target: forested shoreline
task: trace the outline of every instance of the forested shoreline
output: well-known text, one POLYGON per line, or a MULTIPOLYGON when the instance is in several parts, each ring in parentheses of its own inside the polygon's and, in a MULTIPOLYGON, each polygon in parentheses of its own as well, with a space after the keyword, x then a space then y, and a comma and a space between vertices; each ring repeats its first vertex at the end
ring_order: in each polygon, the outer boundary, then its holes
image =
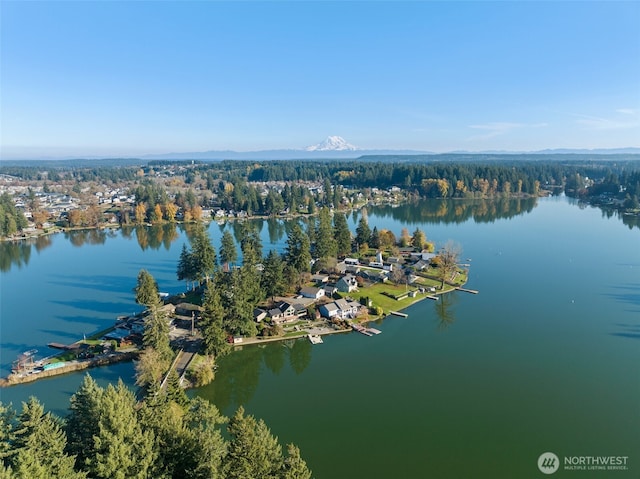
POLYGON ((240 160, 213 162, 175 161, 151 161, 132 166, 96 162, 96 166, 71 167, 72 163, 43 162, 37 166, 0 166, 5 191, 0 198, 0 237, 17 235, 28 227, 41 228, 52 222, 61 227, 94 227, 107 222, 123 225, 180 221, 200 221, 204 210, 218 210, 249 216, 267 216, 313 214, 322 206, 346 209, 361 206, 382 196, 380 192, 396 191, 395 202, 422 198, 461 199, 508 197, 535 197, 546 194, 564 194, 595 204, 610 207, 629 214, 640 215, 640 155, 503 155, 436 155, 432 156, 382 157, 362 158, 356 161, 282 160, 261 162, 240 160), (54 194, 63 195, 73 205, 58 215, 50 208, 43 206, 41 198, 54 194), (100 188, 111 191, 113 198, 107 198, 100 188))

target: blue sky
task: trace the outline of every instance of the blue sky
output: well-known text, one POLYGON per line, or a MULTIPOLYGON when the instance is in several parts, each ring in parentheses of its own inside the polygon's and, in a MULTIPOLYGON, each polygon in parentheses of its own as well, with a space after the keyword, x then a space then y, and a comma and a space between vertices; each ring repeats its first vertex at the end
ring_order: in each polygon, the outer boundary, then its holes
POLYGON ((416 149, 433 151, 530 150, 549 148, 603 148, 640 146, 640 2, 429 2, 168 2, 156 1, 22 2, 1 0, 1 141, 3 157, 142 155, 146 153, 232 149, 240 151, 304 147, 319 142, 329 135, 339 135, 360 148, 416 149))

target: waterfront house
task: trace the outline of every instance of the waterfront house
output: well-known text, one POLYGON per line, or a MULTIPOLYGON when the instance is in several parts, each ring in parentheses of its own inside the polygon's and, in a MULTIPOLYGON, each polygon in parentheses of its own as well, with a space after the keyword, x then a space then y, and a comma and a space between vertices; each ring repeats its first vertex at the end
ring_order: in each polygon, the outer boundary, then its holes
POLYGON ((344 292, 349 293, 358 290, 358 284, 356 279, 352 274, 347 274, 340 278, 336 283, 336 287, 340 292, 344 292))
POLYGON ((285 301, 281 301, 275 306, 277 307, 268 311, 268 315, 273 323, 278 324, 295 321, 300 317, 306 315, 306 309, 303 305, 296 303, 290 303, 285 301))
POLYGON ((340 299, 333 302, 322 305, 317 309, 323 317, 330 319, 336 317, 342 319, 351 319, 356 317, 360 309, 361 305, 356 301, 348 301, 345 299, 340 299))

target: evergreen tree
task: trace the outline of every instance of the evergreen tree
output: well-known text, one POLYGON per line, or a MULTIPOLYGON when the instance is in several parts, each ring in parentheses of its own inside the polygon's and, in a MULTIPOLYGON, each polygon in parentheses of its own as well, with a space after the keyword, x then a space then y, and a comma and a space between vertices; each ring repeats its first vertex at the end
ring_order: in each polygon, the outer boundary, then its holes
POLYGON ((196 479, 203 479, 222 478, 222 466, 223 460, 227 453, 227 445, 221 434, 218 426, 226 422, 227 418, 221 415, 216 407, 206 400, 196 397, 190 400, 188 411, 184 417, 185 426, 190 433, 189 440, 185 445, 185 451, 193 464, 186 469, 185 477, 196 479))
POLYGON ((228 275, 221 275, 218 282, 221 293, 221 299, 225 314, 223 325, 225 330, 234 335, 239 335, 252 337, 256 335, 257 331, 253 317, 253 305, 247 301, 242 280, 241 275, 239 270, 234 270, 228 275))
POLYGON ((117 386, 109 385, 104 392, 100 405, 97 418, 98 426, 98 434, 93 437, 93 442, 95 454, 88 458, 87 463, 88 472, 91 477, 97 479, 144 479, 148 478, 157 453, 153 448, 154 441, 152 432, 141 428, 135 409, 136 403, 134 395, 119 381, 117 386))
POLYGON ((330 212, 328 208, 324 207, 320 211, 318 218, 318 223, 316 233, 315 253, 318 258, 324 258, 335 257, 337 253, 337 245, 333 230, 330 212))
POLYGON ((168 375, 166 385, 166 393, 168 400, 172 401, 178 405, 184 408, 188 403, 188 398, 184 390, 181 386, 179 377, 175 369, 171 369, 168 375))
POLYGON ((417 227, 413 234, 411 241, 412 246, 417 249, 421 250, 425 247, 427 243, 427 239, 425 233, 421 230, 417 227))
POLYGON ((381 241, 379 232, 376 225, 375 227, 374 225, 369 242, 370 247, 374 248, 375 250, 379 249, 381 245, 381 241))
POLYGON ((13 442, 13 423, 12 423, 14 412, 12 408, 5 406, 0 402, 0 465, 2 464, 4 459, 10 455, 12 440, 13 442))
POLYGON ((244 416, 244 409, 241 405, 229 422, 228 431, 231 438, 225 463, 226 478, 278 478, 284 466, 284 462, 282 454, 282 449, 275 437, 271 435, 270 431, 262 420, 257 420, 252 416, 244 416))
POLYGON ((195 279, 202 284, 205 280, 208 281, 216 266, 216 254, 210 238, 207 232, 202 224, 198 224, 194 234, 192 245, 192 262, 195 279))
POLYGON ((334 236, 336 241, 337 251, 337 255, 348 255, 351 251, 351 235, 345 215, 341 213, 336 213, 333 218, 334 226, 334 236))
POLYGON ((287 246, 285 254, 285 260, 287 264, 291 265, 298 273, 310 271, 311 254, 310 253, 310 245, 308 237, 304 233, 299 225, 296 222, 291 228, 287 240, 287 246))
POLYGON ((44 408, 33 396, 27 403, 23 403, 23 409, 18 418, 14 442, 15 454, 12 458, 12 469, 17 477, 33 479, 77 479, 86 477, 84 473, 79 473, 74 470, 75 457, 67 455, 64 451, 66 444, 66 437, 59 420, 50 413, 45 414, 44 408))
POLYGON ((170 346, 169 327, 168 321, 165 314, 154 308, 151 314, 146 317, 144 322, 143 341, 144 348, 153 348, 164 361, 170 360, 173 354, 170 346))
POLYGON ((286 289, 286 284, 284 281, 284 263, 281 256, 275 250, 271 250, 263 262, 263 270, 261 280, 261 285, 266 296, 273 298, 274 296, 283 294, 286 289))
POLYGON ((159 306, 160 301, 158 291, 158 287, 156 282, 152 275, 147 270, 141 269, 137 278, 137 284, 135 288, 135 297, 136 303, 143 305, 150 309, 159 306))
POLYGON ((243 265, 256 265, 259 263, 262 256, 262 242, 258 232, 254 229, 247 230, 245 226, 242 237, 240 242, 243 255, 243 265))
POLYGON ((360 219, 358 225, 356 229, 356 241, 358 245, 362 245, 369 242, 371 237, 371 231, 369 227, 367 219, 364 214, 360 219))
POLYGON ((207 354, 212 354, 217 357, 224 355, 230 350, 230 346, 227 340, 227 334, 223 327, 224 311, 221 301, 216 282, 212 281, 207 285, 203 300, 203 309, 202 316, 200 320, 200 328, 203 339, 204 351, 207 354))
POLYGON ((221 244, 219 254, 220 262, 222 265, 226 264, 233 265, 237 260, 237 251, 233 237, 229 231, 225 230, 222 236, 221 240, 221 244))
POLYGON ((100 388, 90 375, 86 374, 79 388, 70 400, 69 414, 66 419, 66 423, 65 428, 68 440, 67 445, 67 451, 71 454, 76 456, 76 463, 78 467, 84 466, 86 459, 93 454, 93 436, 98 434, 99 430, 97 421, 101 398, 104 390, 100 388))
POLYGON ((177 279, 180 281, 185 280, 187 283, 195 281, 196 277, 194 269, 193 256, 188 250, 186 244, 183 244, 177 268, 177 279))
POLYGON ((284 462, 283 471, 281 475, 281 479, 311 479, 312 475, 311 471, 309 470, 305 461, 301 457, 299 448, 293 444, 289 444, 287 447, 288 451, 288 455, 284 462))

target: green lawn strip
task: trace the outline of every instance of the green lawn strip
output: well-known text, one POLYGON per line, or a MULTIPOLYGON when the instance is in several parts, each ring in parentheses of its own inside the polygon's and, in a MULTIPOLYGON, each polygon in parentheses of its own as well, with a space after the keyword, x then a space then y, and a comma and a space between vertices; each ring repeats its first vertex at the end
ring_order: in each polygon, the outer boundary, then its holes
POLYGON ((309 334, 308 331, 292 331, 294 332, 285 333, 282 337, 286 338, 299 337, 305 336, 309 334))

